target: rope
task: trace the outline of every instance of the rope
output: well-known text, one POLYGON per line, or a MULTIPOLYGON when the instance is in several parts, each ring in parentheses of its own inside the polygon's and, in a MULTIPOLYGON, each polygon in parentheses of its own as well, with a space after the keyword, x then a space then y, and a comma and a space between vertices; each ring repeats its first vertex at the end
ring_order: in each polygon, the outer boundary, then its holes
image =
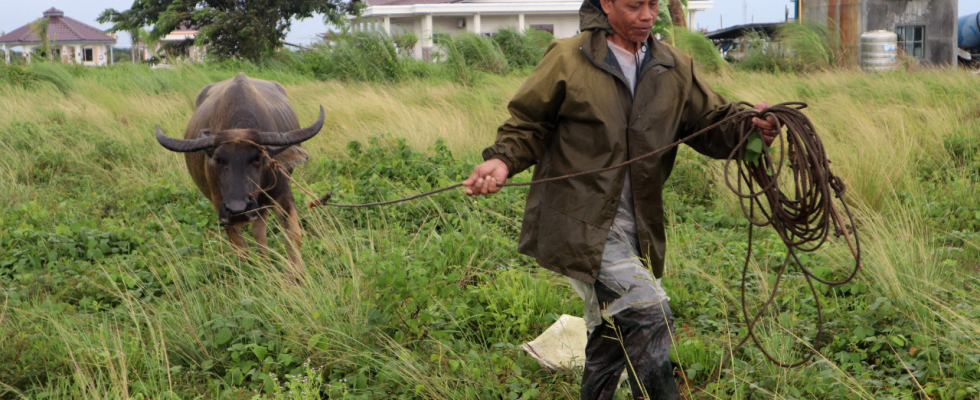
MULTIPOLYGON (((717 122, 708 127, 666 146, 618 164, 607 167, 526 182, 506 183, 498 183, 497 187, 511 187, 526 186, 569 179, 581 176, 611 171, 670 150, 728 122, 739 119, 747 119, 751 122, 751 117, 758 116, 759 112, 753 109, 744 109, 717 122)), ((356 204, 334 203, 326 202, 331 197, 330 193, 318 198, 308 203, 309 208, 324 206, 354 208, 393 204, 403 202, 460 187, 463 185, 460 183, 418 194, 408 197, 379 202, 356 204)), ((739 106, 752 106, 748 103, 741 102, 739 106)))
MULTIPOLYGON (((811 122, 801 111, 808 104, 800 102, 781 103, 761 111, 753 109, 751 103, 739 102, 739 111, 695 133, 661 148, 612 166, 526 182, 496 184, 500 187, 529 186, 614 170, 670 150, 726 123, 733 122, 739 141, 726 160, 725 183, 739 199, 742 212, 749 221, 748 244, 740 287, 742 314, 747 326, 747 335, 727 353, 720 365, 727 365, 733 356, 751 339, 768 360, 782 367, 793 368, 808 362, 822 347, 824 321, 822 308, 813 280, 833 287, 851 282, 862 266, 860 243, 853 215, 842 197, 847 188, 841 179, 833 175, 821 141, 811 122), (813 345, 806 345, 808 351, 802 359, 793 363, 781 361, 762 346, 755 332, 756 325, 775 298, 784 274, 791 262, 800 268, 815 302, 817 313, 817 331, 813 345), (789 249, 780 267, 770 295, 757 313, 750 317, 746 297, 747 276, 754 244, 754 227, 771 226, 789 249), (833 227, 835 236, 843 236, 854 258, 854 267, 847 277, 838 281, 825 280, 817 276, 800 261, 798 253, 814 252, 826 242, 833 227), (778 131, 786 127, 786 134, 778 135, 780 146, 779 160, 775 160, 765 145, 757 161, 746 161, 747 145, 755 129, 751 119, 755 117, 776 119, 778 131), (781 190, 780 180, 787 170, 791 172, 792 190, 788 192, 781 190), (843 207, 843 214, 836 206, 835 196, 843 207), (734 162, 734 176, 731 167, 734 162)), ((399 203, 460 187, 456 184, 409 197, 394 200, 361 204, 329 203, 330 194, 310 202, 308 206, 365 207, 399 203)), ((694 391, 703 391, 707 385, 717 380, 722 372, 720 367, 712 378, 694 391)), ((278 166, 291 181, 301 187, 282 167, 278 166)), ((304 188, 305 192, 315 198, 310 191, 304 188)))

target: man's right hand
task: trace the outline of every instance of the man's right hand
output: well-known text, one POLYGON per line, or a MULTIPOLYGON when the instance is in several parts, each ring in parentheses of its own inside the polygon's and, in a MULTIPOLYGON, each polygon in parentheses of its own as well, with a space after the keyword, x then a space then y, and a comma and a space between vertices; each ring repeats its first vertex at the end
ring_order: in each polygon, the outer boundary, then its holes
POLYGON ((493 158, 476 166, 473 171, 470 177, 461 183, 466 187, 466 194, 471 196, 474 195, 495 193, 501 189, 496 184, 505 182, 509 174, 509 170, 506 164, 500 159, 493 158))

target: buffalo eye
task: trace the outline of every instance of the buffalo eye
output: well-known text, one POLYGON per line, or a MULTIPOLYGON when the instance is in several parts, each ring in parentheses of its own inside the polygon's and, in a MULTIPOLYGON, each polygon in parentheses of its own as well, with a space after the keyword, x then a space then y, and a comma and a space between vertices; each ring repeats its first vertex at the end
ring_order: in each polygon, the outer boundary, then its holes
POLYGON ((215 164, 223 165, 227 164, 227 162, 224 158, 218 157, 214 158, 214 160, 215 164))

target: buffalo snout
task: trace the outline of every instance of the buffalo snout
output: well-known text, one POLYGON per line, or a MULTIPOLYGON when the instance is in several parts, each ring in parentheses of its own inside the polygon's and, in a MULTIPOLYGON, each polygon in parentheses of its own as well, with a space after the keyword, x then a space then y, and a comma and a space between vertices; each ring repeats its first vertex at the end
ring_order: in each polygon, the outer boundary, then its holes
POLYGON ((258 217, 256 210, 258 207, 258 203, 256 199, 250 196, 246 199, 233 199, 223 201, 219 211, 219 219, 223 225, 232 224, 243 222, 252 221, 258 217))

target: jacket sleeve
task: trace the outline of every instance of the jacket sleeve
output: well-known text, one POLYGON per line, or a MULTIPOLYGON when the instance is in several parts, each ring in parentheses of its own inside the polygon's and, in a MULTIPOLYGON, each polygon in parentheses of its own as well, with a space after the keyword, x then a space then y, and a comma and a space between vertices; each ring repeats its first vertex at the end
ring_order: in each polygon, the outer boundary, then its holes
POLYGON ((559 110, 565 98, 565 79, 559 52, 555 48, 559 42, 553 40, 542 60, 525 81, 507 106, 511 117, 498 128, 495 144, 483 150, 482 156, 486 160, 497 158, 503 161, 508 167, 510 176, 520 173, 538 162, 546 150, 552 135, 557 128, 559 110))
MULTIPOLYGON (((693 63, 690 63, 690 73, 692 77, 692 85, 685 103, 683 118, 677 133, 677 139, 686 137, 710 126, 739 111, 737 103, 730 102, 712 89, 709 85, 702 81, 694 70, 693 63)), ((726 159, 737 144, 738 135, 734 121, 729 121, 686 143, 701 154, 717 159, 726 159)))

